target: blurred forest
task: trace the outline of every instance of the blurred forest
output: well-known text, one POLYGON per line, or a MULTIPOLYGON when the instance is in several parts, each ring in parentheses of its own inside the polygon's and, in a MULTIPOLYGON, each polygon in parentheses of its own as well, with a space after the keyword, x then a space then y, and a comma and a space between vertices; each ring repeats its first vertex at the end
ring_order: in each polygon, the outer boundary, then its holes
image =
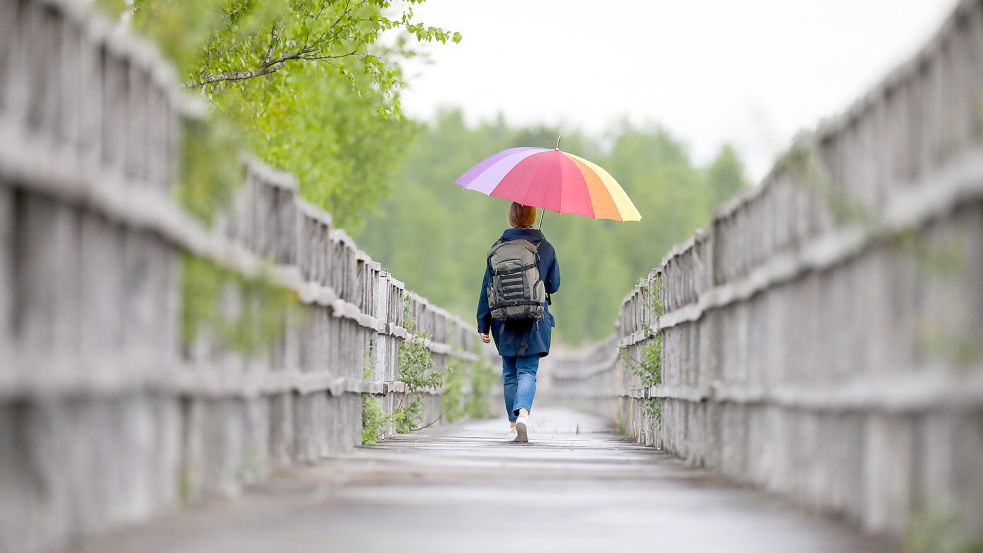
MULTIPOLYGON (((623 121, 605 137, 563 133, 561 149, 590 159, 607 169, 622 185, 642 214, 641 223, 625 223, 546 213, 542 231, 556 248, 562 276, 561 291, 554 296, 552 309, 557 319, 556 338, 573 345, 609 334, 625 291, 652 268, 674 243, 684 240, 692 231, 707 224, 713 208, 748 184, 743 165, 733 148, 725 145, 708 165, 698 166, 691 159, 685 145, 658 126, 637 126, 623 121)), ((355 235, 361 247, 430 300, 471 320, 474 316, 487 250, 507 226, 506 213, 510 202, 462 189, 451 182, 484 157, 511 146, 554 146, 559 129, 544 126, 515 127, 500 119, 469 127, 458 110, 444 110, 431 124, 420 126, 390 195, 355 235)))
MULTIPOLYGON (((184 178, 203 186, 181 188, 184 204, 205 218, 229 203, 221 182, 241 183, 235 152, 243 147, 268 163, 298 175, 301 196, 332 213, 336 224, 353 232, 361 246, 414 289, 469 320, 473 317, 487 250, 506 225, 507 201, 460 189, 451 182, 475 163, 499 150, 514 146, 554 146, 559 129, 546 127, 515 127, 500 119, 468 127, 459 111, 445 110, 427 125, 402 117, 400 98, 404 83, 400 62, 417 55, 420 43, 460 42, 461 34, 419 22, 412 9, 425 0, 295 0, 280 2, 273 0, 95 0, 123 24, 152 39, 175 64, 189 91, 203 96, 213 106, 215 126, 227 130, 200 137, 186 132, 186 155, 204 157, 202 175, 184 178)), ((543 230, 557 250, 562 276, 561 292, 554 299, 558 339, 574 344, 609 334, 623 294, 677 242, 708 222, 712 208, 747 184, 743 165, 733 149, 725 145, 710 163, 701 167, 693 163, 684 144, 657 126, 621 122, 603 137, 564 132, 562 148, 601 164, 622 184, 644 217, 641 223, 594 221, 580 216, 547 214, 543 230)))

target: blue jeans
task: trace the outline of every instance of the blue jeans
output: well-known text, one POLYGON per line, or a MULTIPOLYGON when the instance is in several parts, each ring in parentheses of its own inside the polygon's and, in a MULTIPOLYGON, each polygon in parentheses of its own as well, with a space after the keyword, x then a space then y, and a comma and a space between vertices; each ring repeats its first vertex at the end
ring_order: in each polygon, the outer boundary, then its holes
POLYGON ((515 422, 520 408, 530 411, 536 391, 536 376, 540 360, 540 355, 531 355, 529 356, 513 356, 503 357, 503 374, 505 407, 508 413, 509 421, 515 422))

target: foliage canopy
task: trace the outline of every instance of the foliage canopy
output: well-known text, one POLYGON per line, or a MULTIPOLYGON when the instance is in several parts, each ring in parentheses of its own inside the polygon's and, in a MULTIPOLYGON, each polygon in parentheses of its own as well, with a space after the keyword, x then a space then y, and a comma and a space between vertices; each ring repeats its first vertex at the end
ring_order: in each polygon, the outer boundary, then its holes
POLYGON ((240 125, 247 148, 266 162, 297 174, 303 197, 332 212, 338 225, 352 227, 388 193, 391 177, 411 138, 412 123, 401 119, 400 93, 404 85, 399 62, 415 54, 416 44, 460 42, 461 34, 421 23, 413 12, 425 0, 195 0, 98 0, 100 4, 124 19, 135 30, 152 38, 176 64, 184 82, 211 101, 219 115, 240 125))

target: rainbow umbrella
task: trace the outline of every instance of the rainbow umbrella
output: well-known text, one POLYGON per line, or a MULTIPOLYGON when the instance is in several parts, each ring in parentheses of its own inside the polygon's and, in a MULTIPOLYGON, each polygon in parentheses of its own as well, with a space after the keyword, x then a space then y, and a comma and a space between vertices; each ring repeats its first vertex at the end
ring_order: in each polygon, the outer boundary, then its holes
POLYGON ((641 216, 628 196, 614 178, 598 165, 575 155, 556 149, 528 147, 516 147, 496 153, 477 164, 453 182, 467 189, 559 213, 579 214, 596 219, 609 219, 619 221, 639 221, 641 216))

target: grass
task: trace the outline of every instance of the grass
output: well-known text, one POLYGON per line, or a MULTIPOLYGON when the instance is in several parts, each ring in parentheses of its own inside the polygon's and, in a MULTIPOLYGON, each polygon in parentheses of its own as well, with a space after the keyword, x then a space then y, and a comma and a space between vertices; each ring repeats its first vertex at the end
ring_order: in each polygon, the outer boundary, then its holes
POLYGON ((661 403, 655 399, 650 399, 643 402, 642 410, 652 423, 657 425, 661 423, 662 419, 661 403))
POLYGON ((958 516, 953 513, 935 510, 926 510, 914 515, 904 538, 904 553, 983 553, 983 536, 968 537, 961 524, 958 516))
POLYGON ((619 417, 616 421, 616 428, 617 432, 620 436, 626 440, 630 439, 629 432, 627 422, 623 418, 619 417))
POLYGON ((621 358, 623 363, 640 381, 642 388, 662 384, 662 332, 657 332, 646 344, 642 349, 640 361, 635 361, 628 347, 621 347, 621 358))
POLYGON ((362 399, 362 443, 365 445, 371 445, 377 443, 384 433, 389 420, 389 418, 383 410, 378 399, 368 394, 363 394, 362 399))

